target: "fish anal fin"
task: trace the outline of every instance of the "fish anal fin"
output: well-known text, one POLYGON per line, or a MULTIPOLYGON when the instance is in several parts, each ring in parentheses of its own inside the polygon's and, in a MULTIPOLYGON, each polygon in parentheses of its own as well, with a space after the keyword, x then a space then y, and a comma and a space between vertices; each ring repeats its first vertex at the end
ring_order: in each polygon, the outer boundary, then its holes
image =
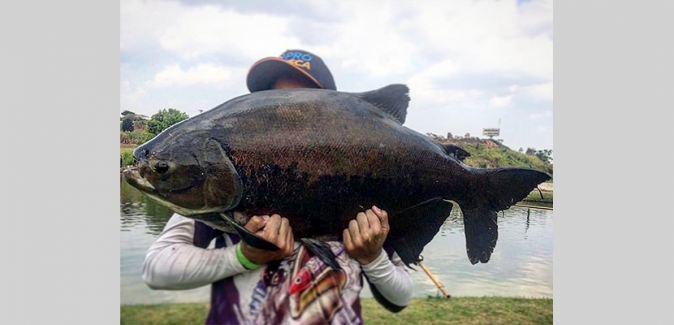
POLYGON ((424 248, 435 236, 439 231, 442 225, 449 216, 453 207, 453 203, 442 200, 434 200, 430 202, 402 212, 406 217, 389 218, 389 222, 391 227, 387 240, 402 260, 408 267, 412 264, 418 265, 420 255, 424 248))

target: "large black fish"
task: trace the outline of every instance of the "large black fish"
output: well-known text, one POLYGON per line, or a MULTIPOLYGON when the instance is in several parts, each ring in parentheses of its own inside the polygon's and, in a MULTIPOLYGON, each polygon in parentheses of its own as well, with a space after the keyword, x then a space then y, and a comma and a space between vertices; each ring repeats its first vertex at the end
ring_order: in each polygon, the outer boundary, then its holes
POLYGON ((387 240, 407 265, 416 264, 423 248, 437 233, 456 202, 463 214, 468 257, 471 263, 488 262, 497 240, 497 212, 508 208, 524 198, 541 183, 551 178, 548 174, 530 169, 514 168, 481 169, 469 167, 460 161, 469 154, 457 146, 442 144, 404 126, 409 99, 407 86, 391 85, 371 92, 353 93, 313 89, 270 90, 240 96, 201 114, 172 126, 133 152, 139 166, 125 171, 127 182, 182 215, 199 220, 228 232, 238 232, 247 243, 259 248, 274 249, 273 245, 248 232, 242 226, 251 216, 277 213, 289 219, 295 238, 310 238, 314 242, 322 240, 341 240, 342 232, 360 211, 375 205, 389 212, 390 231, 387 240))

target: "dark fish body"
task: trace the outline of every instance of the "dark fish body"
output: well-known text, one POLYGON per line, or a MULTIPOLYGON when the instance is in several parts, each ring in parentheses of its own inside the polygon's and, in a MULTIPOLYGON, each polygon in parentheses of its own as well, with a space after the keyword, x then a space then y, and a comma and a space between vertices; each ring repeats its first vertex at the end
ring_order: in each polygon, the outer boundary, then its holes
POLYGON ((472 263, 487 262, 497 240, 496 212, 506 209, 524 198, 539 184, 550 178, 548 174, 528 169, 478 169, 467 166, 459 160, 469 154, 456 146, 441 144, 403 125, 409 100, 405 85, 392 85, 375 91, 358 94, 314 89, 274 90, 254 93, 233 99, 211 110, 175 125, 135 150, 134 155, 140 164, 137 172, 127 171, 125 175, 128 182, 185 216, 201 220, 226 231, 233 231, 232 226, 220 213, 237 212, 229 216, 242 226, 251 216, 277 213, 289 219, 295 238, 310 238, 324 240, 341 240, 342 232, 357 213, 375 205, 387 211, 391 228, 387 241, 406 263, 416 263, 420 252, 439 230, 455 202, 461 209, 464 216, 468 254, 472 263))

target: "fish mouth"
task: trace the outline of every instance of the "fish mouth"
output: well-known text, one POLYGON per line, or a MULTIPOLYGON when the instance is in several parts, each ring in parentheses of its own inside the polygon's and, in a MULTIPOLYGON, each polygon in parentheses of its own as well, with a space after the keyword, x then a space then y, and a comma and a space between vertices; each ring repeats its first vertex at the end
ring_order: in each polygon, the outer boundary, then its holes
POLYGON ((141 176, 138 167, 127 167, 123 172, 123 176, 125 181, 134 187, 143 192, 150 194, 158 194, 156 189, 151 183, 141 176))
MULTIPOLYGON (((161 191, 156 188, 146 179, 140 174, 140 170, 136 166, 132 167, 129 167, 123 171, 123 175, 126 181, 133 186, 138 189, 146 193, 151 194, 161 195, 163 191, 161 191)), ((168 193, 175 194, 181 194, 186 192, 197 186, 199 184, 192 184, 183 188, 177 189, 171 189, 168 193)))
MULTIPOLYGON (((139 169, 136 167, 128 167, 123 172, 123 177, 126 182, 146 195, 150 198, 180 214, 184 216, 188 216, 211 213, 224 211, 220 208, 213 208, 191 209, 179 206, 171 202, 164 198, 160 191, 157 190, 150 182, 140 175, 139 169)), ((185 188, 171 191, 172 194, 180 194, 188 191, 197 186, 193 184, 185 188)))

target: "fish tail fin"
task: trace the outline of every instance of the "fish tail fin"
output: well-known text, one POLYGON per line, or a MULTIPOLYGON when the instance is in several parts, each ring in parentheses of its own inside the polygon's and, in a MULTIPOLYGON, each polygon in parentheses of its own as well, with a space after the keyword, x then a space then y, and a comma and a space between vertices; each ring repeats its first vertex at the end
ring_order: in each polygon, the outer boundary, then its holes
POLYGON ((539 171, 521 168, 497 168, 493 169, 473 169, 477 177, 475 181, 471 183, 473 187, 468 196, 457 202, 462 211, 464 222, 464 231, 466 238, 466 248, 469 259, 472 264, 488 262, 495 247, 498 236, 497 212, 506 210, 529 195, 539 184, 551 179, 550 175, 539 171))

